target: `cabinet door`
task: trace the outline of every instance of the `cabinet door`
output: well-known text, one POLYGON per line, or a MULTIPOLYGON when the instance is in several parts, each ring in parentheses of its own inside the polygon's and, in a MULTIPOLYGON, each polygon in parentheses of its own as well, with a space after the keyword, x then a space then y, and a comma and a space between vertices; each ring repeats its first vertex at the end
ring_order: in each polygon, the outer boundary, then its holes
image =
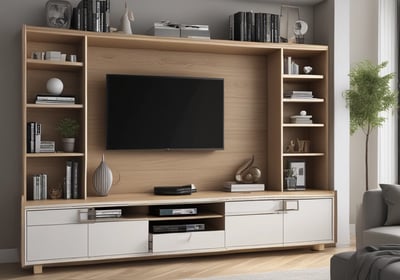
POLYGON ((26 249, 26 257, 28 262, 62 259, 69 259, 87 257, 87 224, 65 224, 63 225, 27 226, 26 249))
POLYGON ((124 255, 128 254, 143 253, 148 253, 148 238, 149 234, 148 229, 148 221, 117 221, 113 222, 98 222, 93 224, 89 224, 89 257, 98 256, 124 255))
POLYGON ((293 243, 322 242, 328 242, 333 241, 333 201, 330 197, 326 199, 315 199, 293 200, 289 200, 285 201, 286 214, 284 216, 284 245, 293 243))
POLYGON ((283 233, 282 200, 260 200, 258 201, 247 201, 227 202, 225 205, 225 215, 226 247, 239 247, 254 246, 277 245, 282 245, 283 239, 283 233))
POLYGON ((275 245, 282 245, 283 239, 283 221, 282 214, 277 213, 277 214, 246 215, 238 216, 227 216, 225 220, 226 243, 226 247, 239 247, 252 246, 275 245))

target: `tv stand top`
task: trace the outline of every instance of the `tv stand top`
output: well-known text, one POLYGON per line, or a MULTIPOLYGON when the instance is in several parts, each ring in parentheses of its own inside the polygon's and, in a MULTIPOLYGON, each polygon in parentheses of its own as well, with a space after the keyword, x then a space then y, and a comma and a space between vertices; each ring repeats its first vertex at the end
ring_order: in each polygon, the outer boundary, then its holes
POLYGON ((178 195, 165 196, 155 195, 152 193, 131 193, 111 194, 105 197, 93 196, 88 196, 87 199, 55 200, 50 200, 28 201, 24 202, 26 209, 52 208, 63 207, 88 207, 127 206, 144 206, 164 204, 183 204, 206 203, 218 203, 232 201, 243 201, 275 199, 293 199, 318 198, 335 197, 335 191, 313 190, 306 190, 304 191, 286 192, 274 191, 252 192, 237 192, 233 193, 221 191, 199 191, 186 196, 178 195))

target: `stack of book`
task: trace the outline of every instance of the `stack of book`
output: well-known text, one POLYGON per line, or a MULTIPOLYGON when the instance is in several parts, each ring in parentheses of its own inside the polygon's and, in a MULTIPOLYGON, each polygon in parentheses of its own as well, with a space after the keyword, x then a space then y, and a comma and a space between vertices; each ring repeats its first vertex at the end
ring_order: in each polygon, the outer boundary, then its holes
POLYGON ((33 187, 32 190, 33 190, 32 195, 33 200, 43 200, 47 199, 47 174, 35 174, 37 175, 33 175, 32 180, 33 187))
POLYGON ((67 199, 78 199, 79 197, 79 163, 76 161, 67 161, 66 164, 66 171, 64 183, 64 198, 67 199))
POLYGON ((240 11, 229 17, 229 35, 231 40, 245 41, 264 42, 271 42, 276 43, 280 42, 280 16, 277 14, 254 12, 251 11, 247 12, 240 11))
POLYGON ((63 96, 45 95, 38 95, 37 94, 35 103, 38 104, 75 104, 75 97, 73 96, 63 96))
POLYGON ((73 9, 73 13, 72 28, 79 30, 101 32, 110 32, 110 0, 83 0, 79 2, 77 7, 73 9))
POLYGON ((251 184, 232 182, 225 182, 224 185, 224 191, 233 192, 248 192, 259 191, 263 191, 265 190, 265 186, 264 184, 252 183, 251 184))
POLYGON ((312 118, 312 115, 295 115, 290 117, 292 123, 301 124, 312 124, 313 122, 311 118, 312 118))
POLYGON ((286 98, 301 99, 309 99, 313 98, 313 93, 312 91, 302 90, 294 90, 292 91, 288 91, 284 93, 284 97, 286 98))

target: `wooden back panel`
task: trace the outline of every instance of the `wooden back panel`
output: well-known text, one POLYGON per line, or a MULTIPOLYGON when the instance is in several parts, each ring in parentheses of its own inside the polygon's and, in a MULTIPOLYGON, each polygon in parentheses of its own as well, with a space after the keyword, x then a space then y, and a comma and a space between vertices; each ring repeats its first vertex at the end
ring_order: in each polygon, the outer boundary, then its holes
POLYGON ((194 183, 199 190, 216 190, 221 189, 223 182, 233 180, 237 168, 254 153, 256 159, 255 164, 263 171, 262 183, 266 183, 267 135, 267 56, 218 54, 187 52, 161 51, 149 49, 120 49, 89 46, 88 51, 88 107, 88 195, 93 194, 93 187, 92 176, 104 152, 106 161, 113 172, 114 184, 110 193, 151 192, 154 185, 180 185, 194 183), (123 74, 160 75, 206 77, 224 78, 224 100, 225 146, 224 150, 212 151, 113 151, 105 149, 106 139, 106 82, 105 77, 107 73, 123 74))

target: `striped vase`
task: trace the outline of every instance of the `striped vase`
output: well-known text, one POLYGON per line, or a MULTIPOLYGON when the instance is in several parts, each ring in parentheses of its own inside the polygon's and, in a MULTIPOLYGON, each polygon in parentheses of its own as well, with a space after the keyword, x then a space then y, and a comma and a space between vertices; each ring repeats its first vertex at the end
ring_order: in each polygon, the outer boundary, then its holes
POLYGON ((113 176, 111 170, 105 162, 104 159, 104 154, 103 154, 101 163, 100 164, 96 169, 93 175, 93 180, 94 188, 97 194, 101 196, 107 196, 111 188, 113 180, 113 176))

